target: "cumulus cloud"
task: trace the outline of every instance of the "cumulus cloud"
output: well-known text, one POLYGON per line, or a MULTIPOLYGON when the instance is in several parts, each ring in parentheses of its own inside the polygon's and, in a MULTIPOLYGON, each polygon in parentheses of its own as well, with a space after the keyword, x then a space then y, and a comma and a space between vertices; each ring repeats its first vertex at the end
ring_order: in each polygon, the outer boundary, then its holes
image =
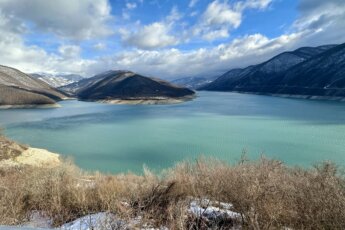
POLYGON ((38 72, 59 73, 75 73, 86 74, 85 69, 96 61, 92 60, 81 59, 79 56, 80 49, 73 46, 59 46, 59 55, 47 53, 44 49, 36 46, 28 46, 18 34, 12 33, 4 28, 0 28, 0 49, 2 54, 0 57, 0 63, 3 65, 7 65, 28 73, 38 72))
POLYGON ((181 18, 181 14, 178 11, 176 7, 173 7, 169 15, 163 20, 159 22, 155 22, 147 25, 142 26, 139 24, 137 29, 131 31, 127 29, 121 29, 120 32, 122 39, 123 43, 128 46, 133 46, 142 49, 153 49, 176 45, 179 43, 179 39, 175 36, 170 33, 172 33, 172 29, 176 21, 177 21, 181 18))
POLYGON ((213 26, 224 25, 231 26, 235 28, 236 28, 240 25, 241 21, 241 12, 236 11, 232 9, 231 8, 229 4, 224 2, 215 1, 211 3, 210 3, 207 8, 202 17, 202 23, 207 26, 213 26))
POLYGON ((207 76, 220 74, 232 68, 242 67, 265 60, 287 49, 291 49, 296 48, 297 42, 301 37, 306 35, 302 33, 296 33, 288 35, 283 35, 276 38, 270 39, 261 34, 248 35, 243 37, 238 38, 229 43, 224 43, 212 48, 200 48, 195 50, 183 51, 175 48, 160 50, 138 50, 126 51, 103 60, 94 65, 90 65, 92 69, 129 69, 151 76, 155 76, 167 79, 172 79, 184 76, 207 76))
POLYGON ((0 0, 0 8, 4 16, 13 23, 20 23, 25 21, 24 26, 29 25, 42 32, 52 33, 63 38, 78 39, 86 39, 108 35, 112 32, 108 27, 107 23, 111 18, 110 12, 111 10, 110 6, 107 0, 100 0, 96 1, 90 0, 85 0, 81 1, 77 0, 62 0, 51 2, 53 1, 39 0, 0 0))
POLYGON ((235 4, 235 8, 237 8, 237 10, 243 10, 248 8, 257 9, 265 9, 271 4, 272 0, 248 0, 244 1, 238 2, 235 4))
POLYGON ((330 0, 326 1, 318 0, 301 0, 301 1, 298 7, 301 15, 300 18, 295 21, 292 27, 292 29, 303 31, 307 30, 313 32, 309 37, 304 39, 300 42, 304 45, 316 45, 332 43, 340 43, 344 42, 345 9, 345 2, 341 0, 330 0))
POLYGON ((198 1, 199 0, 190 0, 189 5, 187 5, 191 8, 195 6, 198 1))
POLYGON ((124 43, 130 45, 143 49, 153 49, 177 44, 178 42, 177 38, 169 34, 170 30, 170 26, 160 22, 156 22, 145 26, 134 32, 122 31, 122 35, 124 43))
MULTIPOLYGON (((169 15, 164 20, 151 23, 147 25, 141 25, 137 28, 133 30, 123 29, 120 30, 124 44, 142 49, 153 49, 177 45, 183 43, 196 39, 200 39, 211 41, 222 38, 228 38, 230 30, 238 28, 241 24, 243 11, 249 8, 265 9, 270 4, 272 0, 247 0, 231 4, 227 1, 215 0, 208 4, 204 12, 200 16, 198 22, 194 25, 190 25, 186 28, 183 26, 176 31, 174 31, 174 24, 183 18, 183 15, 178 11, 176 7, 173 7, 169 15)), ((191 0, 189 3, 189 7, 193 7, 198 2, 195 0, 191 0)), ((196 10, 189 15, 193 17, 197 15, 196 10)), ((122 16, 125 19, 129 19, 128 13, 122 16)), ((183 25, 182 21, 179 25, 183 25)))
POLYGON ((248 0, 235 3, 231 5, 228 1, 223 1, 215 0, 208 5, 205 11, 202 15, 200 21, 193 29, 193 34, 196 36, 200 35, 203 39, 211 41, 216 39, 229 37, 230 30, 235 29, 239 27, 242 21, 242 15, 244 10, 251 8, 264 9, 268 7, 272 0, 248 0))
POLYGON ((126 3, 126 5, 127 9, 131 10, 136 8, 137 6, 137 4, 135 3, 128 3, 130 2, 126 3))
MULTIPOLYGON (((178 34, 177 31, 183 23, 183 16, 175 7, 163 20, 147 24, 135 23, 132 27, 122 28, 120 32, 121 38, 126 47, 120 47, 112 54, 90 58, 82 57, 83 52, 79 43, 68 39, 88 39, 104 35, 104 29, 108 34, 107 20, 111 17, 107 9, 110 5, 104 0, 96 1, 106 3, 96 12, 100 12, 102 19, 94 18, 95 22, 89 22, 89 16, 94 14, 95 9, 85 10, 85 4, 91 7, 94 1, 89 0, 79 1, 68 0, 72 5, 78 2, 79 6, 71 6, 75 10, 67 9, 68 24, 64 19, 59 19, 56 15, 63 17, 64 11, 58 7, 67 0, 58 1, 55 13, 51 6, 50 12, 37 17, 20 9, 13 9, 18 0, 0 0, 0 49, 2 53, 0 60, 0 64, 12 66, 26 72, 71 73, 76 73, 88 76, 110 69, 127 69, 139 72, 147 75, 170 79, 186 76, 208 76, 222 73, 232 68, 243 67, 263 61, 283 51, 290 50, 306 45, 317 45, 344 42, 345 7, 342 0, 301 0, 298 8, 299 12, 299 17, 285 34, 271 38, 259 33, 245 35, 205 48, 196 47, 185 50, 173 46, 199 38, 210 40, 228 37, 231 30, 241 25, 243 13, 247 8, 263 10, 270 6, 271 0, 246 0, 238 2, 216 0, 209 4, 194 25, 178 34), (56 43, 61 44, 56 51, 50 53, 42 47, 27 44, 24 36, 33 25, 35 31, 55 34, 62 38, 56 43), (195 32, 189 40, 185 39, 190 31, 195 32), (78 18, 85 18, 86 22, 80 22, 78 18), (76 22, 71 19, 71 12, 74 12, 73 18, 76 22), (127 45, 137 47, 127 49, 127 45), (46 25, 42 17, 46 16, 46 25)), ((92 49, 98 49, 100 54, 106 47, 102 40, 93 40, 89 43, 92 49)), ((43 10, 48 1, 36 0, 19 1, 27 7, 26 2, 42 3, 43 10)), ((113 47, 116 41, 106 40, 109 47, 113 47)))
POLYGON ((79 46, 73 45, 61 45, 58 49, 59 53, 65 58, 78 58, 80 55, 81 50, 79 46))

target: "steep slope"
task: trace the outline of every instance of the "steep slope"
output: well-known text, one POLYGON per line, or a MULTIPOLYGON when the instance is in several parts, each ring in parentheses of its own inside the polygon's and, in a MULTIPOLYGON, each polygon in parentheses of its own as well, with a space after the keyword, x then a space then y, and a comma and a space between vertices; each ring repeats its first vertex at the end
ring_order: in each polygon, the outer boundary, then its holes
POLYGON ((34 73, 29 75, 44 82, 55 88, 60 87, 74 83, 84 79, 82 76, 75 74, 60 74, 56 75, 44 73, 34 73))
POLYGON ((158 79, 146 77, 129 71, 108 71, 108 72, 98 75, 92 78, 87 82, 82 82, 75 91, 78 97, 83 100, 154 100, 177 99, 194 95, 194 91, 190 90, 186 88, 177 86, 165 81, 158 79))
POLYGON ((88 87, 93 85, 107 77, 118 74, 119 73, 124 72, 126 71, 116 70, 110 70, 96 75, 90 78, 85 78, 79 81, 60 87, 58 88, 66 92, 73 94, 78 94, 78 92, 88 87))
POLYGON ((0 105, 32 105, 53 104, 57 101, 62 99, 66 97, 65 94, 53 88, 47 84, 24 73, 16 69, 10 67, 4 66, 0 66, 0 105))
POLYGON ((287 94, 310 95, 336 97, 345 97, 345 43, 344 43, 301 63, 291 68, 279 76, 279 80, 272 88, 269 82, 262 86, 269 86, 262 89, 262 91, 277 94, 287 94))
POLYGON ((326 51, 335 47, 335 45, 324 45, 326 46, 312 47, 303 47, 291 52, 285 52, 278 55, 263 63, 242 69, 234 69, 229 71, 218 78, 213 82, 205 86, 200 88, 201 90, 220 91, 247 91, 254 92, 258 90, 257 88, 261 87, 264 84, 274 85, 277 84, 282 73, 286 71, 292 67, 309 59, 326 51))

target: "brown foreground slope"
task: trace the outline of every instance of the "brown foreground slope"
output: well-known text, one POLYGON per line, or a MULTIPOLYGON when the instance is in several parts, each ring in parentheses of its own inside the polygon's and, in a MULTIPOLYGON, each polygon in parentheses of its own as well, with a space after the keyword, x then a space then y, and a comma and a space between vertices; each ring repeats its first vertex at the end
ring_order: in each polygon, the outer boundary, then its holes
MULTIPOLYGON (((202 159, 195 162, 183 162, 157 175, 145 169, 143 175, 135 175, 130 173, 115 175, 107 175, 82 171, 71 163, 64 163, 54 167, 32 167, 25 165, 0 169, 0 225, 18 225, 26 222, 32 213, 38 211, 53 221, 53 225, 57 226, 88 214, 102 212, 112 213, 123 220, 137 220, 144 221, 155 227, 165 226, 171 229, 228 229, 235 227, 254 229, 343 229, 345 216, 345 181, 344 176, 333 164, 324 163, 308 169, 288 167, 278 161, 263 159, 253 162, 242 160, 236 165, 230 165, 216 160, 202 159), (218 215, 205 217, 204 215, 196 216, 189 211, 192 200, 206 198, 214 204, 228 203, 233 212, 239 213, 239 216, 218 215)), ((3 146, 9 146, 5 144, 0 146, 3 152, 3 146)), ((211 204, 206 202, 204 208, 211 204)))

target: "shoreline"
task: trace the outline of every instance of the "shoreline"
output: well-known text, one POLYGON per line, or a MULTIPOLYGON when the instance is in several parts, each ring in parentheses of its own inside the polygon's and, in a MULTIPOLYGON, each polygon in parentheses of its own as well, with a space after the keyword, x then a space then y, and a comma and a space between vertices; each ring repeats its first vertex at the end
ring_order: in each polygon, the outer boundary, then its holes
POLYGON ((224 92, 244 94, 258 95, 275 97, 286 98, 298 99, 313 100, 321 100, 332 101, 345 102, 345 97, 333 96, 327 96, 311 95, 291 94, 280 94, 268 93, 256 92, 236 91, 215 91, 205 90, 201 90, 199 91, 216 92, 224 92))
MULTIPOLYGON (((302 95, 284 94, 268 94, 267 96, 279 97, 286 98, 302 99, 311 100, 321 100, 334 101, 345 102, 345 97, 327 96, 308 95, 302 95)), ((263 95, 265 95, 264 93, 263 95)))
POLYGON ((60 105, 56 103, 57 104, 39 104, 41 105, 35 104, 18 105, 0 105, 0 110, 13 109, 30 109, 35 108, 44 109, 55 108, 59 108, 62 106, 60 105))
POLYGON ((127 105, 158 105, 173 104, 177 104, 193 100, 193 99, 197 97, 194 95, 192 96, 181 97, 175 98, 158 97, 146 98, 135 98, 117 99, 113 99, 95 100, 95 102, 97 102, 107 104, 127 105))

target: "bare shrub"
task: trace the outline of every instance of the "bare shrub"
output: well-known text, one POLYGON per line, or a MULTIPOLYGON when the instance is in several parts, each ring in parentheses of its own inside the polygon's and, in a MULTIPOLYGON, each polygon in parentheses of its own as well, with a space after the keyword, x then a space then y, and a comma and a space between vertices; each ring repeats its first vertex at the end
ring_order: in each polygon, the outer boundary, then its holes
POLYGON ((144 175, 125 174, 115 175, 104 175, 100 173, 86 173, 72 164, 67 162, 56 168, 48 169, 23 167, 0 170, 0 224, 17 224, 25 222, 32 211, 40 211, 51 218, 56 227, 62 224, 88 214, 100 212, 112 212, 126 221, 140 216, 143 223, 149 223, 153 226, 166 226, 172 229, 204 229, 208 227, 226 229, 232 226, 232 220, 228 221, 226 225, 220 221, 213 224, 192 215, 188 210, 191 200, 206 198, 215 202, 220 201, 233 204, 233 211, 240 213, 241 217, 238 221, 243 227, 251 229, 273 229, 286 227, 296 229, 342 229, 345 225, 345 183, 343 175, 333 163, 323 163, 309 169, 287 167, 278 161, 263 158, 255 162, 245 161, 232 166, 216 160, 202 159, 195 162, 183 162, 157 176, 146 169, 144 175))

